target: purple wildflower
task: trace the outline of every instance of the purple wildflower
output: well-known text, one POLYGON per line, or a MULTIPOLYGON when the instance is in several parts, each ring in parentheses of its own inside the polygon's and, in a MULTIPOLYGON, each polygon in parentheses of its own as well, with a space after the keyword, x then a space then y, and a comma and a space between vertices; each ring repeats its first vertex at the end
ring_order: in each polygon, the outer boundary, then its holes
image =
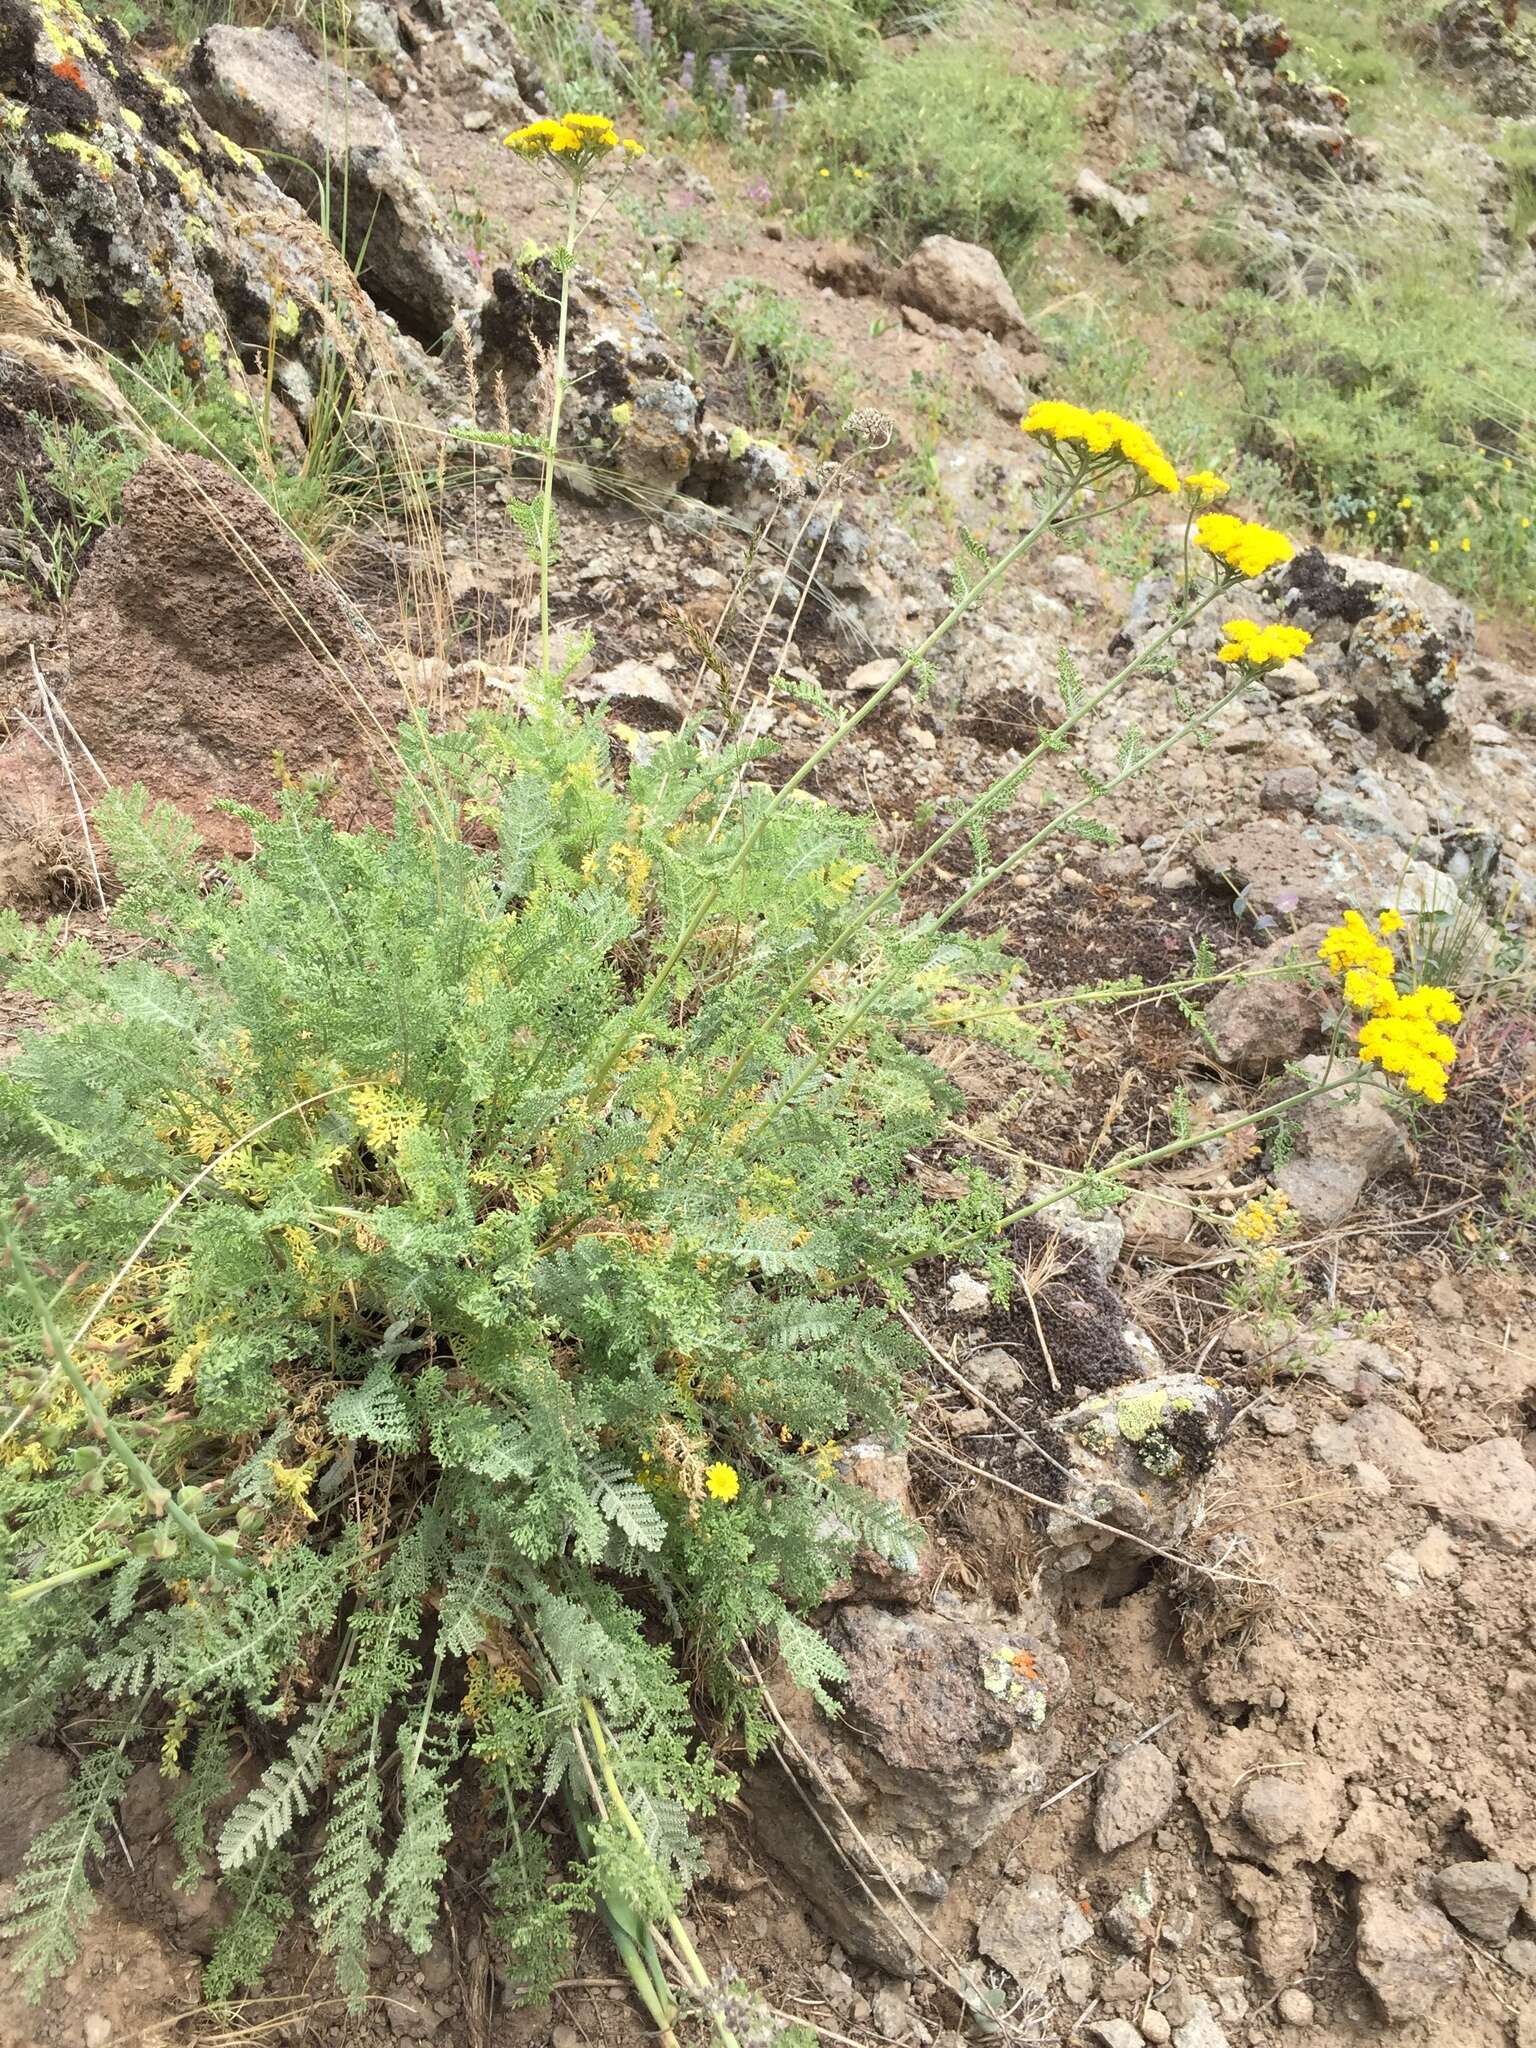
POLYGON ((709 77, 712 90, 722 96, 730 89, 730 72, 728 60, 721 56, 712 56, 709 62, 709 77))
POLYGON ((742 126, 746 125, 748 114, 748 103, 747 90, 744 82, 737 81, 732 94, 732 108, 735 118, 742 126))
POLYGON ((782 128, 788 115, 789 107, 786 89, 780 87, 773 90, 770 105, 770 117, 775 130, 782 128))
POLYGON ((692 50, 685 50, 682 58, 679 77, 679 87, 684 94, 690 94, 694 91, 696 64, 696 53, 692 50))
POLYGON ((645 0, 632 0, 632 25, 636 44, 643 54, 650 55, 654 42, 654 22, 652 10, 645 0))

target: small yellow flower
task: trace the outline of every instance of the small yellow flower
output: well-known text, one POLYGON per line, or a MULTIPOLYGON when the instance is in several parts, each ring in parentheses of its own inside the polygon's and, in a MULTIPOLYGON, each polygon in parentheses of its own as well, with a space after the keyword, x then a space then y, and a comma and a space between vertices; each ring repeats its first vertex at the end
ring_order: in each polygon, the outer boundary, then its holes
POLYGON ((1463 536, 1459 544, 1461 552, 1470 552, 1471 546, 1471 542, 1469 537, 1463 536))
POLYGON ((1531 521, 1529 517, 1521 517, 1520 524, 1523 529, 1529 529, 1531 525, 1531 521))
POLYGON ((1399 509, 1404 510, 1411 510, 1415 501, 1411 496, 1405 495, 1399 499, 1398 504, 1399 509))
POLYGON ((1401 913, 1395 909, 1390 908, 1383 911, 1377 921, 1379 932, 1384 939, 1404 929, 1405 921, 1401 913))
POLYGON ((1209 470, 1202 470, 1186 474, 1183 480, 1185 487, 1197 496, 1200 501, 1208 504, 1228 495, 1231 485, 1217 473, 1209 470))
POLYGON ((822 178, 829 178, 831 174, 827 166, 822 166, 818 168, 817 175, 822 178))
POLYGON ((1377 520, 1377 513, 1375 509, 1371 509, 1367 511, 1366 518, 1368 524, 1375 524, 1377 520))
POLYGON ((739 1475, 733 1465, 725 1462, 717 1462, 708 1467, 705 1476, 708 1493, 712 1498, 729 1503, 737 1497, 740 1487, 739 1475))
POLYGON ((1439 552, 1440 544, 1438 538, 1432 538, 1428 544, 1429 552, 1434 554, 1439 552))
POLYGON ((505 136, 504 145, 529 161, 552 163, 578 179, 598 160, 615 149, 631 157, 643 154, 643 146, 631 138, 620 138, 610 117, 577 113, 538 120, 505 136))

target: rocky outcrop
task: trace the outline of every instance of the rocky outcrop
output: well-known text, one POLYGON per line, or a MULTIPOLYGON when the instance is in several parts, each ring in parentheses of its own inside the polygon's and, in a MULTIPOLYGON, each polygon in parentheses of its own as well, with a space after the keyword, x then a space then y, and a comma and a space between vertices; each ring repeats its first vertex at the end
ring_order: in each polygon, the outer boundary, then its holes
POLYGON ((256 156, 204 117, 185 92, 135 53, 110 13, 91 18, 75 0, 0 0, 0 209, 25 249, 30 278, 97 339, 126 354, 172 341, 194 375, 212 352, 228 351, 264 377, 270 368, 278 393, 303 417, 309 391, 339 336, 355 370, 387 344, 349 273, 326 241, 268 176, 256 156))
MULTIPOLYGON (((110 784, 124 790, 137 783, 187 809, 212 848, 241 851, 250 844, 246 826, 214 806, 232 794, 256 801, 273 785, 275 760, 298 776, 361 760, 369 731, 391 728, 395 714, 387 695, 371 678, 364 650, 337 600, 249 487, 202 458, 190 456, 148 462, 125 489, 121 522, 99 540, 73 594, 67 640, 42 660, 45 674, 74 731, 110 784)), ((0 868, 21 908, 46 908, 62 880, 58 862, 27 859, 28 848, 74 846, 81 874, 87 867, 74 808, 57 759, 28 727, 19 726, 0 753, 0 868)), ((88 797, 98 785, 84 764, 79 773, 88 797)))
POLYGON ((247 151, 259 151, 276 183, 325 222, 376 304, 393 315, 404 331, 429 345, 439 340, 480 295, 469 263, 450 249, 446 222, 407 152, 391 112, 371 91, 332 62, 312 56, 289 29, 244 29, 222 24, 208 29, 193 48, 187 69, 188 87, 204 115, 247 151))

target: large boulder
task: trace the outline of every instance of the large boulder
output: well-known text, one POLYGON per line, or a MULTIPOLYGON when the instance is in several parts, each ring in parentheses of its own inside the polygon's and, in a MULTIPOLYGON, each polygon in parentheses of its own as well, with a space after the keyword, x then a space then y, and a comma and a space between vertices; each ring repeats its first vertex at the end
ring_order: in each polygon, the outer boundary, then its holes
POLYGON ((787 1869, 819 1916, 849 1952, 906 1977, 931 1961, 911 1917, 922 1921, 947 1894, 953 1876, 985 1841, 1043 1789, 1057 1749, 1051 1714, 1067 1689, 1064 1661, 1028 1632, 941 1615, 853 1603, 838 1610, 826 1631, 848 1670, 842 1718, 830 1720, 805 1692, 775 1690, 793 1734, 814 1767, 804 1782, 805 1800, 774 1763, 752 1771, 744 1787, 760 1842, 787 1869), (835 1844, 806 1812, 806 1801, 822 1816, 835 1844), (836 1793, 842 1812, 827 1803, 823 1786, 836 1793))
POLYGON ((259 151, 273 178, 300 203, 325 219, 373 300, 418 341, 433 345, 480 296, 469 261, 450 246, 448 226, 406 149, 392 114, 370 89, 327 60, 312 56, 290 29, 245 29, 220 24, 207 30, 194 46, 187 68, 188 89, 205 116, 247 151, 259 151))
MULTIPOLYGON (((368 734, 391 730, 397 710, 371 676, 363 647, 334 595, 251 489, 201 457, 153 459, 125 488, 121 523, 99 539, 72 596, 68 635, 41 664, 71 727, 109 783, 123 789, 136 783, 188 810, 206 841, 218 850, 239 851, 249 846, 247 827, 215 807, 222 797, 256 798, 272 784, 276 764, 294 776, 357 765, 368 752, 368 734)), ((76 890, 88 867, 72 799, 54 753, 20 722, 0 754, 0 874, 17 906, 37 910, 69 891, 70 877, 57 849, 74 847, 76 890)), ((88 798, 98 785, 82 753, 78 775, 88 798)), ((33 704, 33 728, 44 722, 33 704)))
POLYGON ((898 299, 951 326, 980 330, 1000 339, 1029 332, 1013 291, 994 254, 983 246, 938 234, 925 237, 894 279, 893 292, 898 299))
POLYGON ((325 238, 269 178, 257 157, 204 117, 183 91, 135 53, 110 11, 90 17, 76 0, 0 0, 0 213, 24 247, 30 280, 100 341, 126 355, 171 341, 194 374, 212 353, 230 347, 299 412, 338 335, 354 368, 370 354, 368 321, 334 275, 341 267, 325 238))

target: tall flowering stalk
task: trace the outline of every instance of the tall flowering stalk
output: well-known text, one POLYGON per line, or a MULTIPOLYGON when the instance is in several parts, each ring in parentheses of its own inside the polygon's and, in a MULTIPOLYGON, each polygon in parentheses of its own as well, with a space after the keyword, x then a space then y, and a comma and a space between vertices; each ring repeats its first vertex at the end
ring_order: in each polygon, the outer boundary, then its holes
POLYGON ((577 242, 582 229, 581 202, 585 183, 599 167, 630 161, 645 153, 638 140, 620 136, 607 116, 577 113, 534 122, 505 136, 505 147, 567 185, 564 237, 551 259, 559 275, 558 320, 551 401, 544 448, 540 492, 534 508, 533 546, 539 577, 540 671, 546 681, 550 675, 550 580, 554 533, 554 480, 559 431, 567 386, 570 294, 577 242))

